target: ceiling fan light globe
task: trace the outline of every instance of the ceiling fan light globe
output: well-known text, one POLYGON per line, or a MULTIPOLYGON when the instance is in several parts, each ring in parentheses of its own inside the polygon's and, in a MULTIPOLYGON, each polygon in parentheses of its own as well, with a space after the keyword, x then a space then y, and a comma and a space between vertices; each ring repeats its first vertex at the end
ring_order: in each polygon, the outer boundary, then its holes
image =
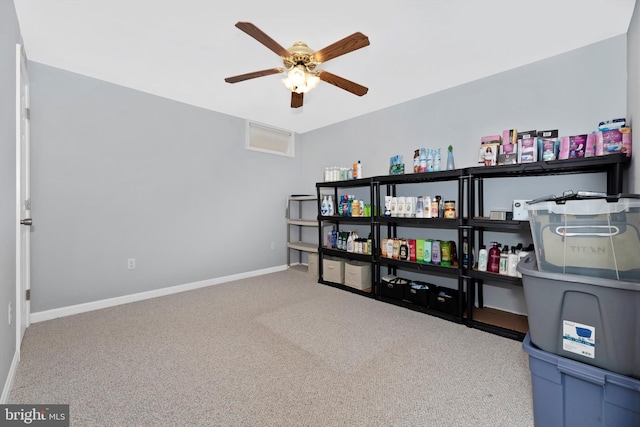
POLYGON ((315 88, 318 84, 320 80, 319 77, 313 74, 308 74, 306 83, 307 83, 308 90, 311 90, 315 88))
POLYGON ((288 72, 288 80, 290 80, 291 81, 293 85, 297 86, 304 85, 305 83, 306 77, 306 73, 303 67, 301 66, 297 66, 293 68, 288 72))

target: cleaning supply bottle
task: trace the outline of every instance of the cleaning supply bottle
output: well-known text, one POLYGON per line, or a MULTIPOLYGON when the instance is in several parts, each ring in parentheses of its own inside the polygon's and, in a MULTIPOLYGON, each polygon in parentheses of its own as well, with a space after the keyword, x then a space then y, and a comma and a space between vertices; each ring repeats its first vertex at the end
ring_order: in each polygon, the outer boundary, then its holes
POLYGON ((324 195, 323 198, 321 205, 321 215, 323 216, 327 216, 328 214, 328 196, 324 195))
POLYGON ((363 179, 362 169, 362 165, 360 160, 358 160, 356 167, 357 174, 357 178, 361 179, 362 177, 363 179))
POLYGON ((487 271, 494 273, 499 273, 500 257, 500 251, 497 242, 492 242, 492 246, 488 252, 488 262, 487 271))
POLYGON ((333 196, 331 195, 329 195, 327 201, 327 203, 328 211, 326 215, 328 216, 332 216, 335 214, 334 207, 333 196))
POLYGON ((346 247, 347 252, 354 252, 354 235, 353 231, 351 231, 347 239, 347 249, 346 247))
POLYGON ((509 245, 505 245, 502 250, 500 254, 499 269, 499 274, 503 275, 507 275, 508 273, 509 249, 509 245))

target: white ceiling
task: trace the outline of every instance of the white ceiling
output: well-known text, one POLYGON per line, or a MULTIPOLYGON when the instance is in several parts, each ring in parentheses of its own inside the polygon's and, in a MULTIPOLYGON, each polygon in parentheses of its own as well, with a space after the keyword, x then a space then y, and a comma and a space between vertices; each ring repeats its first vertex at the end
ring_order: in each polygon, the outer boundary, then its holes
POLYGON ((219 112, 302 133, 433 93, 448 88, 626 33, 636 0, 291 0, 287 1, 199 0, 14 0, 27 55, 30 60, 219 112), (224 83, 224 77, 281 66, 281 61, 273 52, 234 26, 237 21, 250 21, 286 48, 300 39, 316 51, 357 31, 369 36, 371 45, 322 64, 320 68, 368 87, 369 93, 361 98, 324 82, 305 96, 304 107, 290 109, 290 94, 279 81, 283 75, 273 75, 233 84, 224 83))

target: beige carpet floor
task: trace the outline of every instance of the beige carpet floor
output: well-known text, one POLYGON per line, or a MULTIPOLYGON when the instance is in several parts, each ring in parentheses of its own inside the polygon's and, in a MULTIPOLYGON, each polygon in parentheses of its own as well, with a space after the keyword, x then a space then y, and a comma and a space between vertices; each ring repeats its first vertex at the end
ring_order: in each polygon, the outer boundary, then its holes
POLYGON ((531 384, 527 356, 519 342, 316 283, 315 278, 294 268, 286 271, 34 324, 27 329, 22 348, 22 356, 9 403, 69 403, 72 426, 440 426, 533 427, 531 384))

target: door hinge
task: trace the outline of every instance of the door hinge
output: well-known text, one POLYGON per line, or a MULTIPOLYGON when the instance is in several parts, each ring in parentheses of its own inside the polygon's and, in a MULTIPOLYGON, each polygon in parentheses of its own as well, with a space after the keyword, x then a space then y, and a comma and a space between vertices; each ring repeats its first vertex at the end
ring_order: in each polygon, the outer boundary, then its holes
POLYGON ((30 301, 30 289, 28 289, 27 291, 26 289, 25 298, 26 301, 30 301))
POLYGON ((27 120, 30 120, 30 108, 26 107, 28 108, 25 108, 25 116, 27 120))

